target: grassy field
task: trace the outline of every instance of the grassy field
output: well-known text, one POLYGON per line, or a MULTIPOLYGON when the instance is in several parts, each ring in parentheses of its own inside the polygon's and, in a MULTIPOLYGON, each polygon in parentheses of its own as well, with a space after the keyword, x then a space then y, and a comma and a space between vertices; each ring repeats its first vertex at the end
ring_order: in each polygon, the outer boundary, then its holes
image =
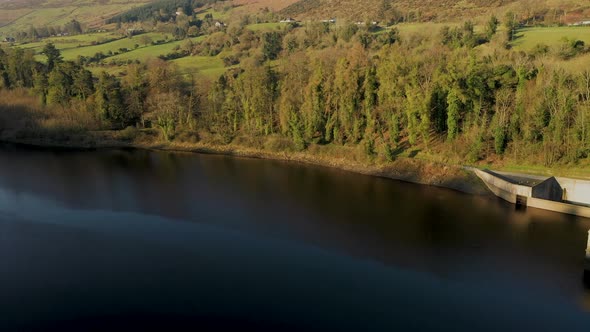
POLYGON ((106 40, 123 38, 121 35, 113 33, 91 33, 93 34, 88 34, 72 36, 58 37, 51 37, 38 42, 29 43, 18 45, 19 48, 33 50, 38 53, 42 50, 47 43, 51 42, 59 49, 63 51, 68 49, 91 46, 93 42, 100 42, 106 40))
MULTIPOLYGON (((65 49, 62 52, 62 56, 67 60, 75 60, 79 55, 84 56, 92 56, 99 52, 106 54, 110 51, 114 53, 118 51, 121 48, 126 48, 130 50, 134 49, 136 44, 138 44, 140 49, 149 49, 156 46, 151 45, 144 46, 140 40, 141 35, 130 38, 124 38, 103 44, 65 49)), ((149 33, 143 34, 149 37, 153 40, 165 40, 167 35, 162 33, 149 33)), ((169 34, 168 38, 172 38, 169 34)))
POLYGON ((424 22, 426 23, 406 23, 396 24, 395 27, 402 33, 411 33, 426 32, 437 33, 442 27, 447 26, 453 26, 457 24, 449 23, 424 22))
MULTIPOLYGON (((145 61, 151 58, 153 58, 170 53, 174 52, 176 48, 182 47, 183 44, 187 43, 187 40, 181 40, 179 41, 172 41, 164 44, 156 45, 149 45, 146 47, 140 47, 129 52, 123 53, 109 58, 109 59, 117 61, 136 60, 145 61)), ((205 37, 201 36, 202 37, 198 37, 190 39, 193 43, 201 40, 205 37)))
POLYGON ((224 66, 223 61, 219 57, 197 56, 191 56, 182 58, 171 61, 178 66, 181 72, 185 74, 198 73, 204 76, 212 78, 216 78, 225 72, 226 68, 224 66))
POLYGON ((212 14, 214 20, 219 20, 223 21, 227 20, 230 16, 231 14, 231 10, 225 11, 220 11, 216 10, 213 8, 208 8, 197 13, 197 17, 200 19, 204 19, 204 17, 208 14, 212 14))
POLYGON ((590 44, 590 27, 536 27, 532 28, 524 28, 519 30, 516 35, 516 39, 512 44, 514 48, 524 50, 530 50, 539 44, 544 44, 551 47, 559 45, 563 40, 565 38, 575 39, 584 41, 586 44, 590 44))
POLYGON ((73 19, 78 20, 86 26, 92 28, 100 26, 104 24, 105 20, 119 13, 142 4, 147 0, 136 0, 138 1, 117 2, 113 2, 106 4, 99 4, 92 1, 82 2, 78 1, 59 3, 49 3, 39 6, 34 6, 30 8, 8 9, 0 8, 0 34, 5 35, 10 35, 14 34, 18 31, 26 31, 32 26, 62 26, 73 19))
MULTIPOLYGON (((107 63, 111 61, 124 62, 128 60, 138 60, 144 62, 152 58, 171 53, 184 45, 188 40, 173 41, 172 36, 164 33, 148 33, 130 38, 123 37, 119 34, 107 32, 63 37, 52 37, 39 42, 24 44, 17 46, 26 49, 31 49, 40 54, 46 43, 51 42, 60 50, 65 60, 75 60, 79 56, 93 56, 100 51, 106 55, 110 51, 115 53, 121 48, 126 48, 130 51, 109 57, 102 62, 107 63), (141 43, 140 36, 147 36, 154 40, 164 40, 168 37, 169 42, 157 45, 150 44, 146 46, 141 43), (91 44, 97 41, 117 38, 116 40, 98 45, 91 44), (136 49, 136 44, 140 46, 136 49)), ((225 70, 221 57, 193 56, 182 58, 171 61, 178 65, 180 70, 185 74, 198 72, 204 75, 213 77, 220 76, 225 70)), ((95 74, 105 71, 114 74, 123 73, 126 67, 108 67, 92 66, 88 68, 95 74)), ((194 43, 202 40, 204 36, 189 39, 194 43)), ((38 61, 45 61, 44 55, 37 55, 38 61)))
MULTIPOLYGON (((190 56, 170 61, 170 63, 177 65, 181 74, 187 76, 191 74, 197 74, 201 77, 206 77, 212 79, 216 79, 225 72, 228 68, 224 67, 223 61, 219 57, 197 56, 190 56)), ((119 76, 124 75, 127 66, 93 66, 88 68, 93 74, 97 76, 102 72, 106 72, 112 75, 119 76)))
POLYGON ((273 22, 269 22, 271 23, 261 23, 248 25, 247 28, 253 31, 273 30, 274 30, 278 29, 281 25, 285 25, 284 24, 273 22))

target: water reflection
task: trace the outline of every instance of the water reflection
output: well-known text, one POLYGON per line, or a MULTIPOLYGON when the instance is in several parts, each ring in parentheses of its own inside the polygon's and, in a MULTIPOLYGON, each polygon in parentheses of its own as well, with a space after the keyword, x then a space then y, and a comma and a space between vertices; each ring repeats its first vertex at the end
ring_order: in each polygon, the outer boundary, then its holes
POLYGON ((458 330, 469 325, 468 315, 490 311, 505 318, 496 327, 511 328, 521 326, 574 328, 589 317, 584 313, 589 296, 580 281, 589 220, 531 209, 522 211, 500 201, 439 189, 353 174, 337 170, 267 161, 217 156, 131 150, 75 151, 39 150, 7 145, 0 147, 0 269, 5 272, 0 279, 5 304, 25 295, 24 305, 12 308, 14 318, 34 309, 52 317, 55 298, 66 296, 64 315, 88 318, 91 313, 137 315, 143 319, 146 312, 207 321, 218 315, 242 325, 254 316, 264 329, 306 329, 331 323, 352 308, 363 311, 355 321, 359 328, 374 320, 375 326, 406 327, 420 321, 426 327, 436 327, 419 317, 427 314, 449 323, 455 318, 458 330), (541 314, 557 321, 556 325, 525 321, 541 314), (508 312, 522 310, 521 304, 531 309, 521 317, 508 312), (310 319, 291 326, 300 314, 310 319), (392 315, 400 318, 399 325, 386 318, 392 315))

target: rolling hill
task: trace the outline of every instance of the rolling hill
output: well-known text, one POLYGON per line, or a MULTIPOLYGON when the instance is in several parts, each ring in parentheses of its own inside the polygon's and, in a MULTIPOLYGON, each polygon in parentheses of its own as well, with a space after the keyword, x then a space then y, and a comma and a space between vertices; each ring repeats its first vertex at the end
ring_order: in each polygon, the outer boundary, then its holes
MULTIPOLYGON (((393 8, 406 15, 410 13, 417 21, 459 21, 467 17, 471 18, 496 12, 501 13, 509 9, 518 12, 529 12, 541 7, 545 10, 557 10, 551 15, 563 15, 562 23, 569 23, 578 20, 590 18, 590 1, 586 0, 361 0, 230 0, 235 6, 235 13, 248 13, 257 12, 264 7, 279 12, 286 17, 294 17, 302 20, 336 18, 350 20, 361 20, 378 19, 384 2, 388 2, 393 8)), ((0 0, 0 36, 27 29, 31 26, 54 25, 63 25, 74 18, 86 26, 92 28, 100 27, 108 19, 135 7, 155 1, 152 0, 9 0, 0 0)))
POLYGON ((26 30, 33 26, 41 26, 46 25, 51 26, 62 25, 74 19, 79 21, 86 26, 91 28, 95 28, 103 25, 106 19, 139 5, 149 2, 151 0, 76 0, 72 1, 60 0, 0 0, 0 34, 6 35, 14 33, 21 30, 26 30))
POLYGON ((586 0, 365 0, 361 1, 355 0, 300 0, 280 11, 285 16, 289 16, 301 19, 318 19, 337 18, 351 20, 358 20, 375 19, 379 17, 380 9, 385 2, 401 12, 406 13, 411 12, 420 21, 438 21, 461 20, 489 14, 496 12, 503 12, 509 9, 516 12, 534 10, 538 8, 544 10, 555 9, 559 12, 564 11, 573 15, 577 13, 581 16, 590 15, 590 2, 586 0))

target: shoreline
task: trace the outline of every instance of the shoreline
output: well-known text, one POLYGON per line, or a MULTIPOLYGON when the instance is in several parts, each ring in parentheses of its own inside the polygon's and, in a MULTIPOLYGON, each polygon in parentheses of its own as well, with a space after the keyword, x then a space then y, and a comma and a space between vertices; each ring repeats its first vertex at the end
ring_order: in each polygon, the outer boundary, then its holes
POLYGON ((182 152, 219 155, 290 162, 331 168, 366 175, 419 184, 445 188, 472 195, 492 197, 496 197, 476 175, 467 167, 439 163, 418 159, 401 157, 384 164, 367 164, 345 158, 328 157, 307 152, 278 152, 232 144, 224 145, 197 143, 169 143, 161 142, 141 143, 118 140, 94 140, 90 142, 81 141, 60 142, 53 140, 49 140, 2 138, 2 142, 42 148, 53 148, 86 150, 128 148, 156 151, 182 152))

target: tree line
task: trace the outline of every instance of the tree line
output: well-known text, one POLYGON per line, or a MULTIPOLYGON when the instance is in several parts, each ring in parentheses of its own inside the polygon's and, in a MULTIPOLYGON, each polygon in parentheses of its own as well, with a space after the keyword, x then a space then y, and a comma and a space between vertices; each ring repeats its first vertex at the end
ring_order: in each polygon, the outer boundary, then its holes
POLYGON ((419 149, 433 153, 454 155, 469 163, 502 156, 529 160, 547 165, 574 162, 587 158, 590 151, 590 69, 567 70, 566 61, 557 55, 517 52, 506 48, 506 36, 497 34, 498 20, 492 17, 483 32, 476 34, 470 22, 455 28, 443 28, 438 36, 417 36, 403 40, 397 33, 370 34, 365 30, 346 27, 334 30, 320 24, 277 32, 260 32, 249 56, 243 59, 239 68, 231 69, 217 79, 211 80, 198 76, 184 76, 171 64, 161 60, 129 65, 123 78, 104 73, 95 78, 79 63, 63 61, 57 49, 49 43, 44 49, 45 63, 36 61, 32 53, 18 48, 0 50, 0 89, 30 88, 45 104, 67 108, 75 101, 82 102, 104 129, 142 128, 157 127, 165 140, 173 140, 184 132, 206 132, 217 137, 225 144, 242 137, 281 137, 290 141, 294 150, 304 150, 313 145, 337 144, 362 147, 367 156, 393 160, 402 150, 419 149), (479 47, 484 43, 493 51, 483 52, 479 47))

